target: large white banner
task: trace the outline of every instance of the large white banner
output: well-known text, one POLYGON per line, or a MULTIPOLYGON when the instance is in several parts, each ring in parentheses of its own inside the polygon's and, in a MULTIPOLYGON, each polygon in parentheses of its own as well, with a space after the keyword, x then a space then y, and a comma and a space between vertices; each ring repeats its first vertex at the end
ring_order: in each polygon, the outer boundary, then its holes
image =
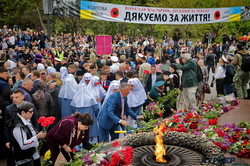
POLYGON ((136 23, 145 24, 201 24, 222 22, 237 21, 246 20, 250 20, 250 7, 239 7, 217 8, 189 8, 191 9, 185 8, 158 8, 150 7, 134 6, 118 5, 114 4, 102 3, 87 1, 80 1, 80 18, 83 19, 98 20, 118 22, 136 23))

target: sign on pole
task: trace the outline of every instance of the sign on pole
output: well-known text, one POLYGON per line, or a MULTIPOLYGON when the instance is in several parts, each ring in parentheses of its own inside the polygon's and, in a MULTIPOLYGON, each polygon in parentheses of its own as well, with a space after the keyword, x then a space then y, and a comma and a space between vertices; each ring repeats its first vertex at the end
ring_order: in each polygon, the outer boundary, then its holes
POLYGON ((96 54, 99 55, 112 54, 112 36, 96 36, 96 54))
POLYGON ((44 14, 52 14, 53 12, 53 0, 43 0, 43 4, 44 14))

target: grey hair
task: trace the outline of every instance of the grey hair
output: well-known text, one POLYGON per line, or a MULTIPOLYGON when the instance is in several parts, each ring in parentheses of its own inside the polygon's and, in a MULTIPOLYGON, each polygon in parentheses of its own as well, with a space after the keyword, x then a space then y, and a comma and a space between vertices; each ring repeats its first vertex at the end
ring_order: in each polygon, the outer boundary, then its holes
POLYGON ((59 72, 55 72, 55 74, 56 78, 61 79, 61 73, 59 72))
POLYGON ((119 67, 125 67, 127 66, 123 63, 121 63, 119 67))
POLYGON ((189 60, 192 59, 191 54, 187 53, 185 53, 181 55, 183 59, 189 60))
POLYGON ((120 83, 119 91, 120 90, 121 90, 129 86, 126 82, 124 82, 120 83))
POLYGON ((26 84, 31 81, 31 82, 33 81, 29 78, 25 78, 22 82, 22 85, 26 84))
POLYGON ((18 112, 20 115, 22 111, 27 112, 32 108, 33 108, 33 104, 29 102, 25 101, 22 101, 17 107, 18 112))

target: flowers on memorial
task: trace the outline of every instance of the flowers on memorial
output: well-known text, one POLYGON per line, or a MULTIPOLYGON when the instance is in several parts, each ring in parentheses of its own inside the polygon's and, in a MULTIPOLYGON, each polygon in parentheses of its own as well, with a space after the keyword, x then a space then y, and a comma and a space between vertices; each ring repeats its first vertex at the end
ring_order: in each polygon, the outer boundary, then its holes
POLYGON ((44 159, 42 163, 41 162, 42 166, 51 166, 52 164, 51 156, 51 152, 49 149, 44 155, 44 159))
POLYGON ((123 146, 116 140, 111 143, 107 144, 98 144, 95 148, 97 149, 91 149, 93 150, 89 151, 82 149, 81 152, 76 152, 75 155, 74 161, 70 163, 68 163, 65 165, 72 166, 121 166, 127 166, 131 164, 131 162, 133 155, 133 148, 131 147, 123 146))
POLYGON ((162 122, 166 122, 166 131, 186 132, 203 137, 208 139, 224 151, 235 154, 239 157, 249 158, 250 152, 250 123, 246 122, 242 122, 238 124, 238 125, 234 123, 230 124, 218 125, 218 118, 223 114, 235 108, 239 103, 239 101, 235 100, 228 101, 226 98, 220 97, 203 103, 198 109, 182 110, 178 111, 178 113, 167 119, 158 119, 154 118, 154 113, 160 110, 158 105, 162 104, 150 103, 146 109, 144 115, 150 117, 150 120, 146 122, 144 121, 140 122, 142 127, 143 128, 136 129, 136 132, 145 132, 152 131, 156 124, 159 126, 162 122))
POLYGON ((147 119, 153 119, 158 118, 163 116, 163 112, 166 111, 158 105, 158 104, 154 102, 150 102, 146 108, 146 109, 143 113, 144 117, 147 119))

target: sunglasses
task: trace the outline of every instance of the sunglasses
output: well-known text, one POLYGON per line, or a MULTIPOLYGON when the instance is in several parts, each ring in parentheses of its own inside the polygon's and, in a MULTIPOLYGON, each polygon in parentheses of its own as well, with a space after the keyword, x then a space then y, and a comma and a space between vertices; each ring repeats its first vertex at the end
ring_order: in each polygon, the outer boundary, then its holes
POLYGON ((32 109, 26 112, 33 113, 33 109, 32 109))

